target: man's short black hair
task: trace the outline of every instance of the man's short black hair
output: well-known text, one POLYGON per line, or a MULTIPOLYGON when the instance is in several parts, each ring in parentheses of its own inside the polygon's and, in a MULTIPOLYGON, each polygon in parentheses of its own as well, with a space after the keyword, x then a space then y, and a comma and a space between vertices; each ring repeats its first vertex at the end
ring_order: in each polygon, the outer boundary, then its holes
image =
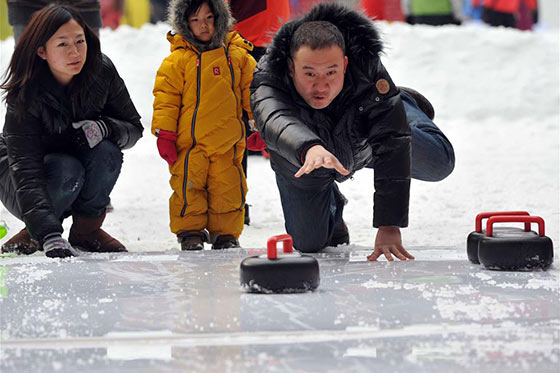
POLYGON ((297 28, 292 37, 290 47, 290 55, 293 57, 300 47, 307 46, 312 50, 328 48, 334 45, 339 46, 345 55, 345 45, 344 38, 340 30, 332 23, 325 21, 312 21, 304 23, 297 28))

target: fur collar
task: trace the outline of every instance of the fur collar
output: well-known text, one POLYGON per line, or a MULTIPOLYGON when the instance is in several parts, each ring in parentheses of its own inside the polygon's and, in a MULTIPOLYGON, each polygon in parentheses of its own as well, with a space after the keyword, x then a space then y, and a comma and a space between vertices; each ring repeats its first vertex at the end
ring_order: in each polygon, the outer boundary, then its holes
POLYGON ((376 60, 382 52, 382 43, 378 32, 372 21, 361 14, 344 6, 330 3, 332 4, 320 4, 316 6, 308 13, 301 18, 290 22, 282 26, 273 39, 271 44, 267 51, 263 67, 279 77, 285 78, 288 74, 288 66, 287 62, 290 56, 290 42, 295 31, 302 23, 310 21, 327 21, 338 27, 344 36, 346 47, 346 54, 351 64, 357 64, 363 67, 371 66, 371 62, 376 60))
POLYGON ((213 5, 215 13, 215 21, 214 25, 215 29, 215 33, 209 44, 204 44, 197 40, 189 29, 186 14, 187 9, 193 0, 170 0, 168 8, 168 22, 174 30, 201 52, 218 48, 224 45, 227 33, 231 30, 234 20, 231 14, 230 8, 228 4, 225 0, 206 0, 213 5))

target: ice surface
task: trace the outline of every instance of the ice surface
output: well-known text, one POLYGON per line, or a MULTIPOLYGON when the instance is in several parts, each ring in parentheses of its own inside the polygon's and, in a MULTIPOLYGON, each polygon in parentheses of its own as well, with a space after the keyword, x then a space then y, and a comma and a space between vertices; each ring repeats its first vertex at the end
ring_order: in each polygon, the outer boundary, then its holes
POLYGON ((474 371, 517 372, 529 368, 543 372, 555 372, 559 364, 560 272, 555 268, 545 272, 501 272, 485 270, 453 255, 451 249, 429 250, 418 248, 411 250, 419 260, 395 263, 358 261, 353 253, 367 250, 356 246, 352 252, 329 252, 315 255, 320 264, 321 284, 314 293, 265 295, 244 293, 239 286, 239 263, 251 250, 104 254, 87 255, 72 259, 36 261, 33 257, 3 259, 8 296, 0 298, 1 368, 2 373, 45 370, 78 371, 178 371, 184 369, 208 372, 247 371, 298 371, 369 372, 376 370, 402 372, 470 372, 474 371))

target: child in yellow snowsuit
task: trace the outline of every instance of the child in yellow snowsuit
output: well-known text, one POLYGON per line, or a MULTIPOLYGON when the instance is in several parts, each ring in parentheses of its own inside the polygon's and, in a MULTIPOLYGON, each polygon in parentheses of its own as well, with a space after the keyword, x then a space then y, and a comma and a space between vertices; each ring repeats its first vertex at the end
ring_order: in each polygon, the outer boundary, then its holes
POLYGON ((204 242, 213 242, 213 250, 240 246, 238 240, 243 228, 245 197, 247 190, 245 176, 241 164, 245 147, 245 128, 242 118, 242 110, 246 110, 251 121, 252 115, 250 108, 250 86, 256 62, 247 52, 253 48, 252 44, 235 31, 230 31, 233 23, 228 4, 223 0, 171 0, 169 6, 169 22, 176 33, 168 32, 167 38, 171 44, 171 53, 163 62, 157 73, 153 93, 155 97, 153 107, 152 133, 158 137, 157 144, 160 155, 168 162, 171 175, 170 184, 173 190, 169 203, 171 231, 176 234, 183 250, 201 250, 204 242))

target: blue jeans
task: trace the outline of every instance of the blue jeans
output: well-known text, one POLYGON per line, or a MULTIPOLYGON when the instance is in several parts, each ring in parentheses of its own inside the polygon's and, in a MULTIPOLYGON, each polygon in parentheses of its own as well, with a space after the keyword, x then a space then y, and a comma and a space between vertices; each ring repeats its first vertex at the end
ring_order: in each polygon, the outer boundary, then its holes
POLYGON ((440 181, 447 177, 453 171, 455 163, 455 157, 453 148, 450 142, 436 125, 429 119, 425 113, 421 111, 415 101, 408 93, 401 91, 401 97, 405 110, 408 122, 411 128, 411 139, 412 167, 411 174, 412 178, 424 181, 440 181))
MULTIPOLYGON (((320 190, 297 188, 283 175, 276 173, 276 179, 281 199, 287 233, 292 236, 295 248, 302 252, 316 252, 326 247, 333 235, 335 226, 343 223, 342 217, 345 200, 333 179, 330 186, 325 186, 320 190)), ((400 92, 409 124, 411 128, 412 168, 412 177, 424 181, 438 181, 444 179, 453 171, 455 160, 453 148, 450 142, 434 123, 421 111, 413 98, 405 92, 400 92)))
MULTIPOLYGON (((105 209, 110 200, 109 196, 119 176, 123 159, 123 155, 120 149, 113 143, 108 140, 104 140, 92 149, 83 149, 74 153, 51 153, 44 156, 44 168, 47 185, 47 190, 55 212, 56 216, 61 220, 73 213, 89 217, 99 217, 105 213, 105 209)), ((5 203, 6 208, 15 216, 21 220, 22 216, 19 206, 9 206, 5 203)))

